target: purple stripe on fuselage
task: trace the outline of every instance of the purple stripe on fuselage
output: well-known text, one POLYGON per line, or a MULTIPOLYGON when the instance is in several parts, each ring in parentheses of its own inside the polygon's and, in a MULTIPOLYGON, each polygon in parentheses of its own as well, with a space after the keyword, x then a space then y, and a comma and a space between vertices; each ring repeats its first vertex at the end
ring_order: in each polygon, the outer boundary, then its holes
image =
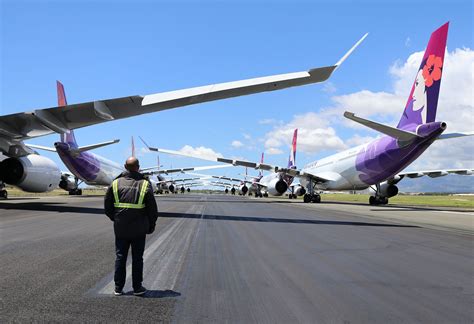
POLYGON ((72 173, 76 176, 82 180, 87 182, 91 182, 95 180, 100 170, 100 161, 91 154, 87 152, 80 153, 76 156, 72 156, 69 150, 69 143, 56 142, 55 145, 58 154, 63 162, 72 173))
MULTIPOLYGON (((384 181, 400 172, 421 155, 444 130, 440 122, 435 122, 433 126, 431 133, 422 138, 416 139, 413 143, 401 147, 396 139, 388 136, 383 137, 370 143, 359 152, 356 159, 356 170, 360 172, 359 179, 368 185, 373 185, 384 181)), ((412 132, 416 129, 410 129, 412 132)))

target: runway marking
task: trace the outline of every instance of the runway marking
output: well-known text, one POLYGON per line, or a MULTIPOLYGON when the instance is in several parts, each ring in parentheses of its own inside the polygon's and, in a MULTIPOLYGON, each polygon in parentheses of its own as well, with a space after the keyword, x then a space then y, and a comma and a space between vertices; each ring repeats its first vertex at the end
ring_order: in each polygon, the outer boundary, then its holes
MULTIPOLYGON (((166 228, 146 249, 144 253, 144 281, 143 285, 149 290, 173 290, 175 286, 194 234, 197 226, 204 213, 204 205, 193 205, 182 214, 199 214, 201 218, 179 218, 166 228)), ((87 293, 90 295, 111 296, 114 288, 113 272, 104 278, 93 288, 87 293)), ((126 271, 127 273, 126 285, 124 291, 131 291, 131 255, 129 254, 126 271)))

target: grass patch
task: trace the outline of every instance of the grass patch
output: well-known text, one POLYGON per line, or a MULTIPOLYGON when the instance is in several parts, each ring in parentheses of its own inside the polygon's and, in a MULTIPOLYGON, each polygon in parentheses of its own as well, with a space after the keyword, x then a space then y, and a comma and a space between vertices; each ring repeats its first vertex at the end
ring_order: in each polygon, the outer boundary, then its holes
MULTIPOLYGON (((410 205, 419 205, 430 206, 449 207, 474 208, 474 195, 408 195, 398 195, 389 199, 389 204, 410 205)), ((369 194, 322 194, 322 201, 334 201, 355 202, 368 203, 369 199, 369 194)))
MULTIPOLYGON (((26 192, 14 187, 7 187, 7 189, 9 197, 37 197, 60 196, 67 196, 70 194, 64 190, 60 189, 56 189, 52 191, 43 193, 34 193, 26 192)), ((103 195, 105 194, 105 190, 101 189, 83 189, 83 196, 94 195, 103 195)))

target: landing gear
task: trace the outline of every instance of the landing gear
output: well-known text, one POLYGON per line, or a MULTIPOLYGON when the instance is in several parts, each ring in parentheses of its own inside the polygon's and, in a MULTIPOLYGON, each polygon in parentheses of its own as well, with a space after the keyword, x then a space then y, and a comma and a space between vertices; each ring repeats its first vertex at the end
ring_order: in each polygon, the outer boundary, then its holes
POLYGON ((1 190, 0 188, 0 198, 7 199, 8 199, 8 192, 7 190, 2 188, 1 190))
POLYGON ((288 195, 289 199, 297 199, 297 195, 292 193, 291 193, 288 195))
POLYGON ((386 197, 374 196, 370 196, 369 199, 369 204, 372 205, 384 205, 388 204, 388 198, 386 197))
POLYGON ((317 193, 315 191, 316 184, 314 183, 312 179, 309 179, 308 188, 308 193, 304 194, 303 199, 304 202, 307 203, 313 202, 314 203, 320 203, 321 201, 321 196, 317 193))
POLYGON ((263 197, 268 198, 268 193, 265 193, 264 192, 263 197))
POLYGON ((69 195, 82 195, 82 189, 76 188, 77 189, 73 189, 69 191, 69 195))
POLYGON ((306 203, 311 203, 309 202, 316 203, 320 203, 321 201, 321 196, 318 194, 305 194, 303 198, 303 201, 306 203))
POLYGON ((381 196, 380 193, 381 192, 380 188, 380 184, 376 184, 376 189, 371 188, 375 191, 375 196, 370 196, 369 199, 369 204, 372 205, 384 205, 388 204, 388 197, 381 196))

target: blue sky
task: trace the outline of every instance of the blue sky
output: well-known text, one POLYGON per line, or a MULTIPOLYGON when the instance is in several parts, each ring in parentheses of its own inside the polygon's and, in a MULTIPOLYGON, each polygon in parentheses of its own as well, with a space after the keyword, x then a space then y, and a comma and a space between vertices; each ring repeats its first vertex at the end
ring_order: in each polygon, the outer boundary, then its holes
MULTIPOLYGON (((412 53, 423 50, 432 31, 447 21, 451 22, 448 41, 448 50, 459 48, 473 49, 473 14, 472 1, 326 1, 133 1, 128 2, 98 1, 36 1, 32 2, 3 0, 1 10, 1 115, 57 105, 55 79, 64 83, 69 104, 139 94, 147 94, 215 83, 288 72, 302 71, 309 68, 334 64, 364 33, 369 32, 369 36, 332 77, 330 83, 307 86, 185 107, 77 130, 76 135, 80 144, 85 145, 120 137, 122 143, 94 151, 119 163, 128 156, 131 135, 142 135, 150 144, 172 149, 179 149, 186 145, 211 148, 225 156, 258 160, 261 151, 270 148, 265 142, 277 128, 289 123, 298 115, 327 110, 334 106, 334 97, 369 90, 373 92, 394 92, 394 81, 389 69, 397 62, 405 62, 412 53), (240 141, 244 145, 238 148, 231 146, 232 141, 240 141)), ((361 136, 374 135, 348 127, 342 122, 334 122, 330 126, 341 140, 348 141, 357 133, 361 136)), ((297 162, 299 166, 333 152, 334 148, 324 147, 316 152, 308 150, 298 153, 297 162)), ((160 160, 165 167, 199 165, 204 162, 161 155, 160 160)), ((283 154, 267 155, 266 162, 286 166, 289 148, 281 144, 283 154)), ((35 144, 52 145, 59 136, 52 135, 30 141, 35 144)), ((144 154, 140 156, 142 166, 153 165, 156 155, 144 154)), ((222 173, 234 175, 241 171, 225 169, 222 173)), ((54 154, 43 153, 60 163, 54 154)), ((363 116, 365 111, 355 111, 363 116)))

